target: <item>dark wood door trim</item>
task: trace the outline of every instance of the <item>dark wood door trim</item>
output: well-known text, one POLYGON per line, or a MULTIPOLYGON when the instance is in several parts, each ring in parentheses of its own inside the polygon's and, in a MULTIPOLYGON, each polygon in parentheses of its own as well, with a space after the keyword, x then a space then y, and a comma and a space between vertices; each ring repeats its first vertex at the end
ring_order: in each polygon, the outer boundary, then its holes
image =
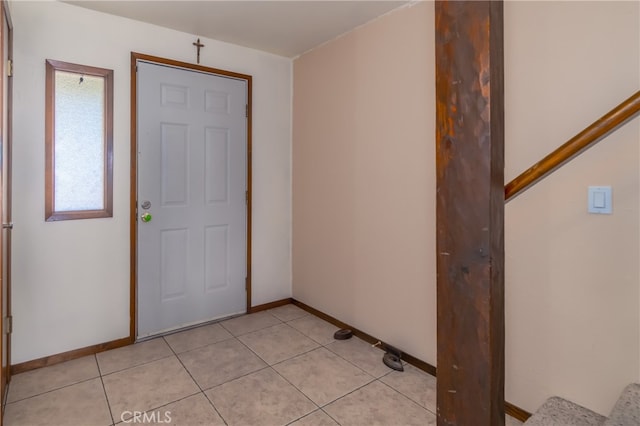
POLYGON ((456 425, 499 426, 505 423, 504 390, 504 131, 503 36, 503 3, 499 1, 435 1, 436 36, 436 71, 437 269, 437 425, 456 425))
POLYGON ((211 74, 236 78, 247 81, 247 217, 246 268, 247 273, 246 282, 246 309, 248 313, 251 309, 251 259, 252 177, 252 76, 234 72, 143 54, 132 52, 131 57, 130 130, 131 147, 130 152, 131 157, 130 178, 130 334, 129 339, 132 344, 136 340, 137 320, 137 258, 136 254, 137 244, 137 114, 137 61, 142 60, 159 64, 200 71, 211 74))

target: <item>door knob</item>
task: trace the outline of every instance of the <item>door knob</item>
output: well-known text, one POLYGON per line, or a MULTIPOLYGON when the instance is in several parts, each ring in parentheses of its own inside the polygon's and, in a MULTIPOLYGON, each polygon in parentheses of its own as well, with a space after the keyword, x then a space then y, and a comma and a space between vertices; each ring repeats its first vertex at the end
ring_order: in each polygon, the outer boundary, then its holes
POLYGON ((142 222, 146 223, 151 221, 152 220, 152 216, 150 213, 146 212, 142 214, 141 217, 142 222))

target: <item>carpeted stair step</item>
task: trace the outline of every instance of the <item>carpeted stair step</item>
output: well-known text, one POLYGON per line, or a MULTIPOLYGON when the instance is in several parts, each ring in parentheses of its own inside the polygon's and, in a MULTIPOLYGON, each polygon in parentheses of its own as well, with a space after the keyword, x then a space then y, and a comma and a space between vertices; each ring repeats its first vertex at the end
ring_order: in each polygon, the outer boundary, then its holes
POLYGON ((640 425, 640 384, 636 383, 627 386, 623 391, 620 397, 613 408, 609 417, 604 424, 606 426, 636 426, 640 425))
POLYGON ((523 425, 534 426, 603 426, 607 418, 586 408, 559 397, 550 397, 523 425))

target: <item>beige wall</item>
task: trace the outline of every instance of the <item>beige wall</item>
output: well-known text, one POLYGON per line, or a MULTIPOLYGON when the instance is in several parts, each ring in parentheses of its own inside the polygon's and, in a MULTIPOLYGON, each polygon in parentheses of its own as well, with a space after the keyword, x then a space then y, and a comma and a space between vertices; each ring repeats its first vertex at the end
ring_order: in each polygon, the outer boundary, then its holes
MULTIPOLYGON (((435 272, 434 43, 433 3, 422 3, 393 13, 300 57, 294 63, 293 150, 293 296, 433 364, 436 358, 435 272)), ((639 304, 639 159, 640 119, 636 120, 533 189, 508 204, 506 211, 507 400, 533 412, 548 396, 559 394, 607 415, 624 384, 639 380, 640 339, 639 304), (614 214, 608 217, 586 214, 586 197, 588 185, 612 185, 614 196, 614 214)), ((640 44, 638 2, 505 2, 506 176, 509 180, 638 89, 640 44)))
POLYGON ((307 54, 294 61, 293 140, 293 297, 355 326, 431 363, 435 363, 435 224, 434 65, 433 6, 426 2, 388 15, 307 54))
MULTIPOLYGON (((639 353, 639 247, 639 166, 640 118, 629 124, 509 204, 506 209, 507 395, 510 401, 532 411, 551 394, 563 396, 604 414, 608 413, 625 384, 639 379, 638 361, 639 353), (613 190, 613 214, 604 216, 586 214, 588 185, 611 185, 613 190)), ((639 89, 640 22, 637 2, 506 2, 505 7, 506 165, 505 178, 509 180, 639 89)))
MULTIPOLYGON (((129 336, 129 278, 130 98, 130 52, 135 51, 190 62, 195 60, 192 43, 196 36, 101 13, 56 1, 19 1, 12 4, 15 63, 14 91, 13 214, 13 323, 12 362, 17 363, 129 336), (46 58, 114 69, 114 216, 109 219, 80 220, 44 223, 44 83, 46 58)), ((252 288, 254 305, 289 297, 291 293, 290 233, 291 191, 290 171, 291 123, 291 59, 281 57, 213 40, 203 39, 202 65, 253 75, 253 181, 252 288)))

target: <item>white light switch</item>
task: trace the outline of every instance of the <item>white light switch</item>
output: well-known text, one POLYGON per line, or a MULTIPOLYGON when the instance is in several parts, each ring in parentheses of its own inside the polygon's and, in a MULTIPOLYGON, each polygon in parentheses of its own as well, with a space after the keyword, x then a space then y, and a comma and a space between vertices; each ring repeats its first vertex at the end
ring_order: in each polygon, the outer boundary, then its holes
POLYGON ((612 214, 612 205, 611 186, 589 186, 588 191, 588 212, 598 214, 612 214))
POLYGON ((593 196, 593 206, 596 208, 602 208, 606 207, 605 195, 605 191, 594 191, 593 196))

